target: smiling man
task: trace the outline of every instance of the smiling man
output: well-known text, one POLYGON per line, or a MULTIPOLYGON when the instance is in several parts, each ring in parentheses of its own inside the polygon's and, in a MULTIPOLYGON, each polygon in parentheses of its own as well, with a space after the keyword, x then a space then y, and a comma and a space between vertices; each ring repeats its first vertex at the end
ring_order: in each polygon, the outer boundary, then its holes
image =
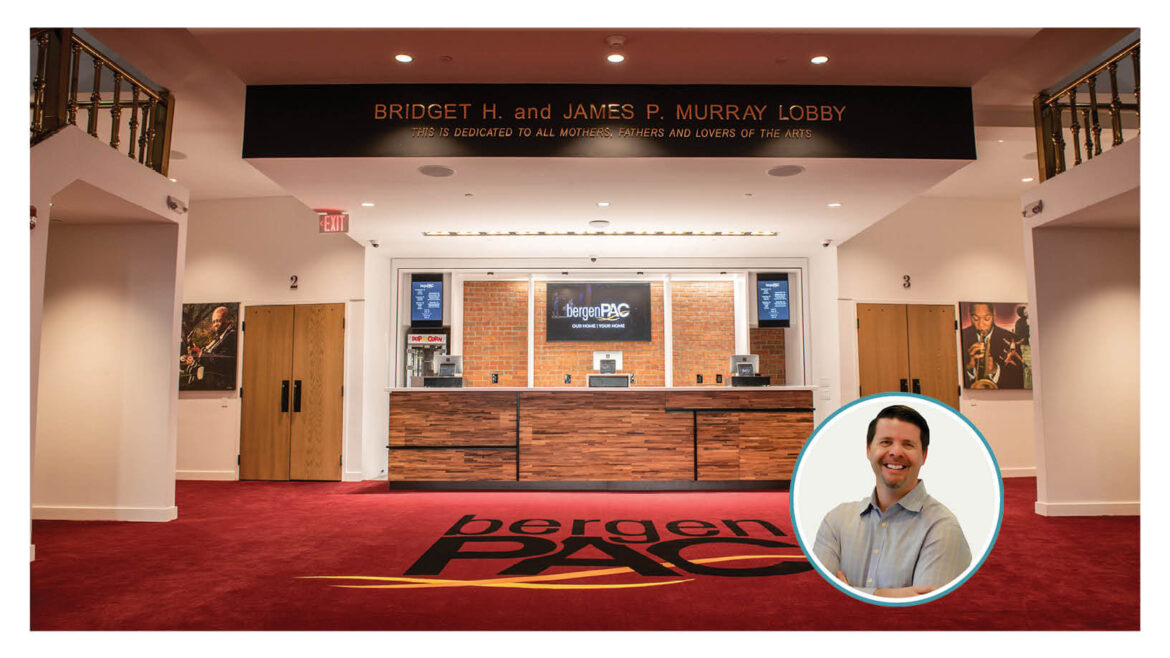
POLYGON ((876 484, 871 495, 859 501, 842 503, 825 515, 816 537, 814 553, 825 569, 856 590, 884 597, 905 597, 925 594, 951 581, 966 569, 971 561, 971 552, 957 519, 945 506, 927 494, 925 485, 918 475, 926 460, 930 441, 929 428, 924 418, 909 406, 895 405, 883 409, 869 424, 866 443, 867 457, 875 474, 876 484))

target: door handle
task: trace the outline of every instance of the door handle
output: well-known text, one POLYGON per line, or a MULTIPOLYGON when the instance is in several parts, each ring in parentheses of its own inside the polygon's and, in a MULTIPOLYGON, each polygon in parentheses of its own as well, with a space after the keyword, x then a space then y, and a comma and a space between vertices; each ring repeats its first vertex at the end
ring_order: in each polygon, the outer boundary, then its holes
POLYGON ((284 413, 288 412, 289 408, 289 380, 282 380, 281 401, 281 412, 284 413))
POLYGON ((907 388, 908 380, 903 378, 903 379, 898 380, 900 381, 900 392, 907 392, 908 390, 908 386, 907 388))
POLYGON ((301 410, 301 380, 295 380, 293 392, 293 411, 299 413, 301 410))
POLYGON ((921 394, 921 390, 920 379, 916 378, 912 380, 912 392, 916 394, 921 394))

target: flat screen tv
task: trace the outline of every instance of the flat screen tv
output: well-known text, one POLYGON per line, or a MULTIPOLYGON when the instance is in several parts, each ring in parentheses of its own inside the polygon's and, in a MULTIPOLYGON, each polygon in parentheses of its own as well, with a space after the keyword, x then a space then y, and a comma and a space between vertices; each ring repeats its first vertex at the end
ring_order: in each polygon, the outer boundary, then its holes
POLYGON ((413 274, 411 280, 411 315, 410 326, 415 327, 438 327, 443 326, 443 274, 413 274))
POLYGON ((591 342, 622 341, 651 341, 650 283, 569 283, 548 283, 546 287, 546 341, 551 342, 568 341, 591 342))
POLYGON ((790 327, 789 287, 788 273, 757 273, 757 314, 759 327, 790 327))

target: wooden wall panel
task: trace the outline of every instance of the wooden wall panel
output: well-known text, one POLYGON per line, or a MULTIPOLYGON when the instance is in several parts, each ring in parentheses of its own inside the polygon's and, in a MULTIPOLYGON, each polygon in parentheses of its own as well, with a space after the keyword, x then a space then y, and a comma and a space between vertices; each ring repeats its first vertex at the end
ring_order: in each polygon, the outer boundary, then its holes
POLYGON ((435 391, 419 392, 395 391, 390 394, 389 446, 490 445, 503 445, 514 446, 516 442, 516 392, 491 392, 435 391))
POLYGON ((521 392, 520 441, 520 477, 521 481, 588 480, 694 480, 692 414, 665 412, 665 392, 602 391, 577 393, 578 392, 521 392))
POLYGON ((390 450, 388 476, 391 481, 516 481, 516 452, 512 450, 500 450, 450 449, 446 450, 390 450))
POLYGON ((812 391, 804 390, 777 390, 765 388, 742 387, 738 388, 727 387, 723 389, 711 390, 674 390, 666 391, 666 408, 675 409, 746 409, 813 408, 812 391))
POLYGON ((809 412, 727 412, 727 413, 698 413, 698 480, 790 480, 792 472, 801 449, 813 430, 813 414, 809 412))

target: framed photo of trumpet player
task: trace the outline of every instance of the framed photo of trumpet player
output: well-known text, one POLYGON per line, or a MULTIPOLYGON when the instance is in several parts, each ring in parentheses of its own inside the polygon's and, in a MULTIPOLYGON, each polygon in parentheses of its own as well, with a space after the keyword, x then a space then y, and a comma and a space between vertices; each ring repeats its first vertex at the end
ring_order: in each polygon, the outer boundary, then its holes
POLYGON ((963 387, 969 389, 1032 389, 1030 337, 1027 303, 977 302, 958 302, 961 327, 961 348, 959 356, 963 373, 963 387))
POLYGON ((236 386, 239 303, 235 302, 218 303, 184 304, 182 312, 182 332, 179 357, 179 391, 204 390, 234 390, 236 386))

